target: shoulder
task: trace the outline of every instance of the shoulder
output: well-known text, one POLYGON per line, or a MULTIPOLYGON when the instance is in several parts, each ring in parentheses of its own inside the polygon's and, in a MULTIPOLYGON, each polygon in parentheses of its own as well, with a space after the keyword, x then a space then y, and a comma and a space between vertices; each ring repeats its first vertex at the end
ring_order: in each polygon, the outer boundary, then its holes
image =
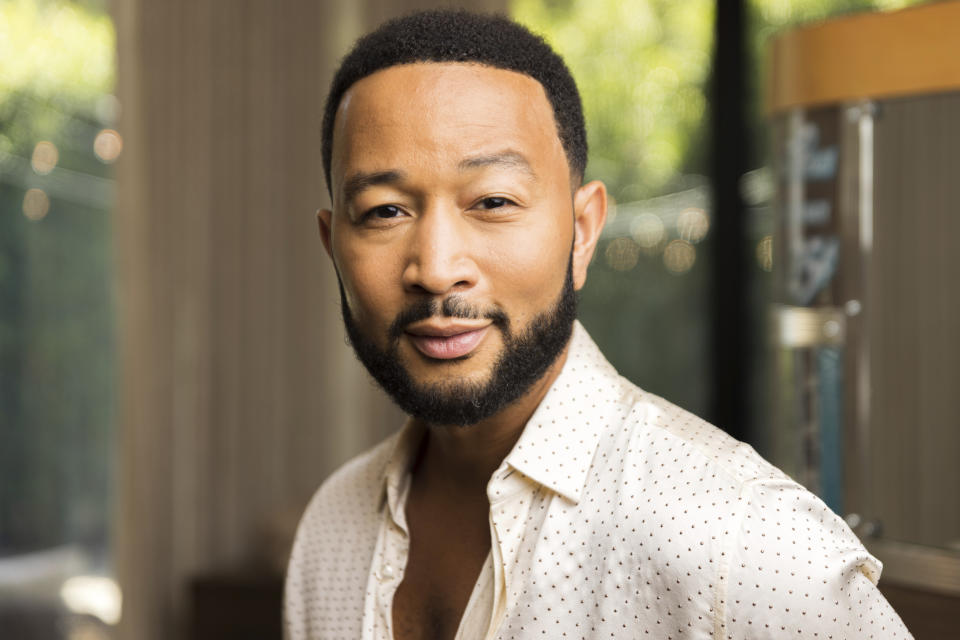
POLYGON ((286 635, 292 640, 299 640, 316 637, 349 637, 358 635, 370 563, 375 549, 379 528, 379 513, 383 492, 383 473, 399 435, 395 435, 344 464, 325 481, 312 497, 300 521, 289 561, 284 594, 284 614, 286 635))
POLYGON ((376 506, 383 488, 383 477, 386 466, 400 436, 399 432, 392 435, 372 448, 358 455, 342 465, 324 481, 313 497, 305 512, 305 518, 317 513, 333 510, 355 510, 376 506))
POLYGON ((738 638, 756 635, 818 631, 825 637, 910 637, 900 620, 876 588, 882 567, 844 522, 815 495, 760 456, 754 449, 690 413, 654 395, 634 388, 627 420, 621 426, 626 463, 639 470, 639 496, 646 496, 644 507, 658 516, 654 537, 662 548, 677 551, 674 558, 688 570, 694 561, 699 568, 704 561, 714 566, 715 607, 725 637, 738 638))
POLYGON ((655 449, 670 452, 673 447, 680 447, 686 456, 700 458, 727 480, 740 487, 749 482, 764 479, 784 480, 788 477, 763 458, 748 444, 738 441, 722 430, 691 413, 653 394, 637 389, 631 413, 632 420, 626 425, 632 432, 633 437, 653 440, 655 449))
MULTIPOLYGON (((630 385, 634 392, 623 398, 629 405, 619 412, 626 417, 617 424, 610 424, 593 461, 597 468, 594 485, 602 491, 613 491, 621 496, 620 509, 651 514, 646 522, 656 522, 655 538, 662 530, 665 544, 680 544, 701 550, 718 562, 728 546, 752 534, 796 540, 800 532, 818 538, 820 547, 863 548, 845 524, 814 495, 767 461, 751 447, 676 405, 630 385)), ((695 554, 691 559, 699 563, 703 559, 695 554)), ((869 563, 863 550, 863 561, 869 563)))
POLYGON ((622 378, 618 383, 617 407, 609 410, 593 461, 593 485, 606 491, 629 492, 621 504, 625 508, 657 509, 657 513, 672 512, 681 504, 686 506, 686 519, 707 518, 716 523, 737 516, 738 503, 750 486, 758 482, 791 482, 787 476, 760 456, 752 447, 733 438, 723 431, 691 413, 651 393, 645 392, 622 378))
MULTIPOLYGON (((614 449, 624 453, 623 465, 634 471, 626 476, 657 486, 662 506, 667 509, 671 503, 704 509, 727 522, 731 528, 750 527, 745 532, 762 534, 792 532, 794 536, 806 532, 819 537, 821 548, 826 541, 843 548, 864 549, 846 524, 815 495, 766 460, 750 446, 733 438, 723 431, 668 401, 635 388, 628 417, 620 427, 622 443, 614 449)), ((608 450, 616 440, 611 438, 606 446, 608 450)), ((609 450, 600 455, 612 456, 609 450)))
MULTIPOLYGON (((646 392, 618 374, 583 329, 578 325, 567 366, 548 396, 551 411, 536 414, 540 419, 536 426, 563 424, 563 437, 584 427, 590 433, 582 439, 580 447, 592 451, 591 473, 585 489, 589 491, 591 485, 606 491, 630 490, 622 505, 630 505, 634 487, 651 490, 654 485, 658 487, 655 497, 643 496, 653 504, 661 496, 665 507, 679 499, 701 499, 720 514, 731 511, 725 503, 715 504, 718 492, 735 499, 748 483, 765 479, 779 481, 788 480, 783 473, 765 460, 752 448, 686 410, 652 393, 646 392)), ((548 447, 554 443, 543 436, 538 444, 548 447)))
POLYGON ((307 505, 298 528, 296 540, 301 546, 308 542, 326 546, 339 546, 348 542, 377 519, 377 515, 383 496, 383 477, 384 471, 399 434, 394 434, 371 449, 346 462, 325 480, 307 505))
POLYGON ((818 497, 791 480, 762 479, 748 483, 742 495, 739 517, 731 529, 725 549, 725 571, 720 579, 723 595, 720 609, 727 638, 747 637, 759 630, 776 635, 805 633, 825 637, 864 638, 910 638, 909 632, 876 587, 883 566, 864 547, 842 519, 828 508, 818 497))

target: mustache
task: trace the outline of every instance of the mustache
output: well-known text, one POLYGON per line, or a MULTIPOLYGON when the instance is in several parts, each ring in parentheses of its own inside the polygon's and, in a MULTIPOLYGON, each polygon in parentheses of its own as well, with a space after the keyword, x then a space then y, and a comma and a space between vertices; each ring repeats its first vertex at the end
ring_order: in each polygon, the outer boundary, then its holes
POLYGON ((509 318, 503 310, 495 307, 483 308, 469 304, 462 296, 454 295, 443 299, 442 302, 434 298, 425 298, 417 301, 399 313, 391 325, 389 332, 390 341, 398 340, 407 325, 436 316, 441 317, 469 319, 488 319, 500 329, 508 332, 509 326, 509 318))

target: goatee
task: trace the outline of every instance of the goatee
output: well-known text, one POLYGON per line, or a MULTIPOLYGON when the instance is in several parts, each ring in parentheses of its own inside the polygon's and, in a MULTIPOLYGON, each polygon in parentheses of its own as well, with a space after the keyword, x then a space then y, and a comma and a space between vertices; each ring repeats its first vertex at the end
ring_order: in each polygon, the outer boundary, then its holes
POLYGON ((560 296, 552 308, 536 316, 527 328, 517 334, 512 331, 509 317, 500 308, 482 309, 471 306, 458 295, 446 297, 441 303, 435 299, 425 298, 399 313, 388 333, 388 347, 384 350, 365 336, 354 321, 338 274, 343 318, 349 340, 358 358, 378 384, 388 393, 404 412, 429 424, 467 426, 491 417, 522 396, 542 377, 563 351, 571 336, 577 309, 577 295, 573 285, 571 256, 560 296), (418 384, 402 364, 399 354, 399 344, 404 328, 410 324, 434 316, 490 319, 493 327, 502 333, 504 346, 486 382, 467 382, 456 380, 430 384, 418 384))

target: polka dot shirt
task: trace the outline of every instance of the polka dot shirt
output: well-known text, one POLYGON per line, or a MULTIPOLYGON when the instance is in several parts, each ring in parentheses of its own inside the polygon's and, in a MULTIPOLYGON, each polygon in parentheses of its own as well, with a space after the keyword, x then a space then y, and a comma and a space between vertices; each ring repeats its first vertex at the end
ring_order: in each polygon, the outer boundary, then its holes
MULTIPOLYGON (((901 621, 875 587, 881 568, 845 524, 816 497, 765 461, 750 447, 664 400, 642 391, 618 375, 578 322, 564 368, 489 483, 491 551, 463 617, 457 639, 582 638, 732 639, 759 638, 835 639, 911 637, 901 621)), ((403 577, 409 545, 404 509, 409 480, 408 468, 422 433, 409 424, 397 434, 340 468, 317 491, 300 523, 289 565, 285 594, 285 634, 289 640, 392 638, 392 598, 403 577)))

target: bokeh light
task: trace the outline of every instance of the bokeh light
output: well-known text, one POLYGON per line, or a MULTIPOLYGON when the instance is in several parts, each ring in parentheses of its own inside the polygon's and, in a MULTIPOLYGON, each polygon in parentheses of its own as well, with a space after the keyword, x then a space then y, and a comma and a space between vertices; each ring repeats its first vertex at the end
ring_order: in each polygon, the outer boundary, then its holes
POLYGON ((119 156, 122 150, 123 143, 122 138, 118 132, 112 129, 103 129, 97 135, 94 141, 94 152, 101 161, 107 164, 113 163, 119 156))
POLYGON ((696 251, 692 244, 683 239, 677 239, 670 241, 664 250, 663 260, 666 267, 671 273, 679 275, 688 272, 694 265, 696 258, 696 251))
POLYGON ((665 228, 663 222, 660 217, 652 213, 642 213, 632 220, 630 226, 630 233, 636 244, 648 253, 654 252, 663 240, 665 236, 665 228))
POLYGON ((105 94, 98 99, 95 110, 98 120, 105 125, 109 125, 115 123, 119 117, 120 109, 119 100, 113 94, 105 94))
POLYGON ((59 152, 55 144, 49 141, 41 141, 36 144, 32 153, 31 164, 34 171, 40 175, 46 175, 53 171, 57 164, 59 159, 59 152))
POLYGON ((50 203, 48 196, 42 189, 32 188, 27 190, 24 196, 22 208, 25 216, 32 221, 38 221, 44 218, 49 211, 50 203))
POLYGON ((107 624, 114 625, 118 623, 121 617, 122 601, 122 595, 119 587, 115 581, 109 577, 89 575, 79 575, 67 579, 63 584, 60 590, 60 595, 67 608, 76 613, 95 616, 107 624))
POLYGON ((612 269, 618 271, 629 271, 637 264, 639 257, 640 249, 636 243, 630 237, 619 237, 612 240, 607 246, 605 252, 605 258, 608 266, 612 269))

